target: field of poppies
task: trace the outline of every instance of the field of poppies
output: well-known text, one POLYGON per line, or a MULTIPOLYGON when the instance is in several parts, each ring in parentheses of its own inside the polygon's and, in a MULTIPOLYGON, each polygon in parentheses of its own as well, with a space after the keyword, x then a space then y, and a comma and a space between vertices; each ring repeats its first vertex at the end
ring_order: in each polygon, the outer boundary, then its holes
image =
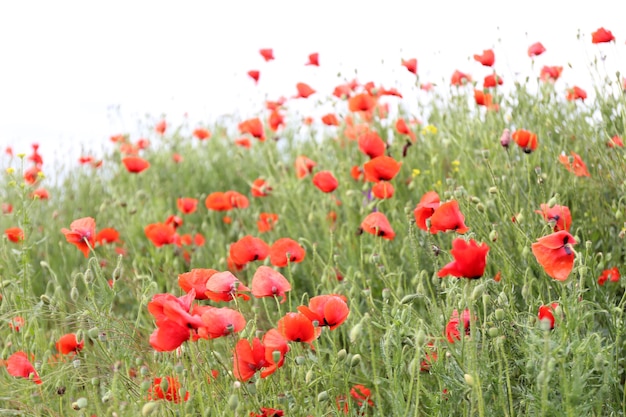
MULTIPOLYGON (((456 71, 445 86, 420 79, 415 58, 398 61, 414 78, 422 114, 408 114, 402 103, 418 99, 390 86, 344 78, 333 91, 316 91, 314 78, 286 88, 286 97, 259 104, 259 114, 236 121, 221 120, 175 126, 165 117, 146 121, 142 138, 112 131, 108 152, 100 159, 88 154, 63 166, 46 165, 46 145, 6 150, 2 157, 0 273, 0 384, 0 414, 26 416, 215 416, 452 416, 617 416, 626 414, 624 310, 626 299, 621 273, 624 261, 626 162, 622 139, 626 129, 626 80, 595 65, 593 93, 559 80, 564 67, 546 65, 550 52, 537 42, 528 48, 529 67, 536 69, 534 78, 519 80, 500 78, 493 49, 477 53, 465 72, 456 71), (315 100, 329 112, 308 116, 292 110, 293 102, 315 100)), ((601 55, 624 51, 624 43, 602 28, 587 37, 601 55)), ((262 49, 258 58, 263 65, 275 59, 271 49, 262 49)), ((269 67, 262 65, 245 81, 255 83, 269 67)), ((320 55, 313 53, 306 65, 320 66, 320 55)))

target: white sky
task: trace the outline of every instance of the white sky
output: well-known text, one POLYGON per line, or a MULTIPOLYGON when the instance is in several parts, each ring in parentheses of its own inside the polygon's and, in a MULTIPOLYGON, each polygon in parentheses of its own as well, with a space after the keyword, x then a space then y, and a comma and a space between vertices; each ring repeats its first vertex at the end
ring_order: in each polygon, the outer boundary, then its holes
POLYGON ((445 89, 455 68, 481 80, 489 71, 470 57, 490 47, 496 51, 496 71, 510 84, 516 73, 531 74, 530 60, 525 53, 529 45, 540 40, 548 50, 536 60, 533 74, 537 75, 542 65, 564 65, 562 88, 576 84, 589 91, 593 89, 588 67, 594 53, 608 54, 605 64, 613 72, 620 68, 626 74, 626 26, 626 0, 577 1, 549 0, 506 1, 501 0, 355 1, 350 0, 288 1, 252 0, 230 1, 144 1, 118 0, 100 1, 1 1, 0 6, 0 146, 12 145, 16 151, 28 151, 30 142, 40 142, 43 155, 65 149, 74 160, 80 152, 78 142, 98 149, 113 133, 134 132, 143 116, 166 114, 169 121, 180 121, 187 111, 191 122, 209 122, 218 115, 238 110, 248 118, 261 110, 264 99, 295 95, 295 83, 305 81, 320 93, 310 98, 325 97, 343 80, 337 77, 338 71, 350 80, 358 68, 357 80, 374 82, 399 89, 412 104, 421 93, 413 86, 413 77, 400 64, 401 58, 417 58, 420 80, 442 84, 445 89), (591 45, 591 32, 602 26, 612 31, 618 42, 599 46, 591 45), (320 52, 320 68, 304 66, 309 53, 320 52), (257 52, 261 48, 273 48, 276 60, 266 63, 257 52), (245 74, 252 68, 262 71, 258 86, 245 74), (119 114, 110 109, 119 105, 119 114))

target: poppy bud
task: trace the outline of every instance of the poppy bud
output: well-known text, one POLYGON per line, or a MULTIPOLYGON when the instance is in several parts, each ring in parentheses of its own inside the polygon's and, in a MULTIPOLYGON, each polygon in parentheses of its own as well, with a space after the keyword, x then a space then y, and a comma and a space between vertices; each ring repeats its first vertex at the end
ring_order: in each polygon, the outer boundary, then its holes
POLYGON ((483 294, 484 290, 484 285, 480 284, 481 285, 477 285, 472 292, 471 297, 472 300, 475 300, 483 294))
POLYGON ((498 237, 498 234, 496 230, 492 230, 489 234, 489 239, 493 242, 497 241, 498 237))
POLYGON ((499 329, 496 327, 492 327, 488 329, 488 335, 493 338, 497 337, 499 334, 499 329))
POLYGON ((475 386, 474 385, 474 377, 469 374, 464 374, 464 378, 466 383, 471 387, 475 386))
POLYGON ((389 300, 390 296, 390 289, 386 288, 385 287, 382 291, 382 295, 383 301, 385 301, 389 300))
POLYGON ((314 375, 313 370, 311 369, 306 373, 305 377, 305 381, 308 385, 312 379, 314 375))
POLYGON ((91 339, 95 339, 97 338, 99 333, 99 329, 96 327, 89 329, 87 332, 88 337, 91 339))
POLYGON ((183 365, 182 364, 178 364, 174 366, 174 371, 179 374, 182 374, 185 369, 183 365))
POLYGON ((236 394, 234 394, 230 396, 228 400, 228 405, 231 410, 236 410, 239 404, 238 397, 236 394))
POLYGON ((303 365, 306 361, 305 357, 301 356, 296 356, 295 361, 297 365, 303 365))
POLYGON ((83 279, 85 283, 85 284, 89 285, 93 280, 93 273, 91 269, 89 267, 84 273, 83 275, 83 279))
POLYGON ((350 367, 354 367, 358 366, 361 362, 361 356, 358 354, 356 354, 352 356, 350 363, 350 367))
POLYGON ((491 194, 497 194, 498 190, 498 188, 494 186, 493 186, 489 188, 488 191, 491 194))
POLYGON ((484 160, 488 160, 490 155, 489 150, 482 150, 482 156, 484 160))
POLYGON ((76 302, 79 296, 79 292, 77 288, 76 287, 72 287, 70 293, 70 297, 72 301, 76 302))
POLYGON ((478 203, 476 206, 476 208, 478 211, 483 213, 486 212, 486 208, 482 203, 478 203))
POLYGON ((158 409, 159 403, 155 401, 153 401, 146 403, 142 408, 141 415, 144 417, 151 415, 158 409))
POLYGON ((474 196, 471 197, 471 202, 477 204, 481 202, 481 201, 478 197, 474 196))
POLYGON ((323 391, 318 394, 317 399, 318 402, 325 402, 329 400, 329 396, 327 391, 323 391))
POLYGON ((343 362, 345 359, 347 355, 347 351, 345 349, 341 349, 341 350, 337 352, 337 359, 339 362, 343 362))
POLYGON ((40 297, 40 301, 44 304, 49 304, 51 303, 51 299, 46 294, 42 294, 40 297))
POLYGON ((495 311, 495 315, 496 319, 500 321, 504 320, 505 316, 505 311, 502 309, 496 309, 495 311))
POLYGON ((148 380, 144 381, 140 384, 141 391, 146 391, 152 387, 152 382, 148 380))
POLYGON ((351 343, 355 343, 355 341, 360 337, 362 330, 362 326, 363 328, 362 322, 357 323, 354 327, 353 326, 349 333, 349 338, 351 343))
POLYGON ((78 409, 83 409, 87 407, 88 403, 87 399, 83 397, 79 398, 78 398, 75 403, 76 404, 78 405, 78 409))
POLYGON ((416 336, 415 340, 417 345, 419 346, 423 345, 426 341, 426 336, 425 332, 421 329, 419 329, 416 335, 416 336))
POLYGON ((272 353, 272 359, 274 363, 279 363, 281 359, 282 355, 281 351, 277 350, 274 350, 272 353))

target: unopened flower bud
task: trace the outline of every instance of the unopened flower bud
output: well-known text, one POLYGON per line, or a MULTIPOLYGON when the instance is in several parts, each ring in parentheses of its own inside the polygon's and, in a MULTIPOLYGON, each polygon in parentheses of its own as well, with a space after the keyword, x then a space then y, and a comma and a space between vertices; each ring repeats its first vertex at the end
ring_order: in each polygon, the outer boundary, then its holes
POLYGON ((473 376, 472 376, 469 374, 464 374, 464 378, 466 383, 471 387, 473 387, 475 382, 473 376))
POLYGON ((153 401, 146 403, 142 408, 141 414, 144 417, 152 415, 158 408, 159 407, 159 403, 155 401, 153 401))
POLYGON ((352 356, 350 363, 350 367, 354 367, 358 366, 361 362, 361 356, 358 354, 356 354, 352 356))

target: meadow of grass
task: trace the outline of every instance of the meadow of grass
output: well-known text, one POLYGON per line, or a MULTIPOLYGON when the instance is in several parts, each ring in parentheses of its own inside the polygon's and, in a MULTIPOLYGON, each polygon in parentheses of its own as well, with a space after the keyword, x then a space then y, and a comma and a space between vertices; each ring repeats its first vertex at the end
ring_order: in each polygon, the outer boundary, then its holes
POLYGON ((0 339, 2 343, 0 414, 29 416, 248 415, 322 416, 363 415, 397 416, 468 415, 616 416, 625 414, 624 282, 619 276, 624 260, 626 162, 620 138, 626 129, 625 101, 621 77, 597 72, 593 98, 569 97, 557 78, 510 81, 507 93, 489 87, 493 97, 481 100, 482 83, 469 80, 427 91, 426 121, 403 113, 403 100, 372 84, 344 83, 342 93, 320 99, 332 103, 337 121, 304 121, 289 112, 289 103, 260 103, 260 132, 252 122, 239 124, 239 132, 218 121, 192 127, 158 124, 144 140, 117 134, 102 161, 85 159, 56 177, 38 150, 3 157, 0 228, 6 233, 0 244, 0 339), (136 174, 121 161, 136 156, 150 165, 136 174), (390 198, 376 198, 371 188, 387 189, 389 183, 395 191, 390 198), (399 118, 407 122, 407 131, 396 125, 399 118), (287 249, 275 242, 289 237, 287 249), (390 224, 378 223, 382 213, 390 224))

